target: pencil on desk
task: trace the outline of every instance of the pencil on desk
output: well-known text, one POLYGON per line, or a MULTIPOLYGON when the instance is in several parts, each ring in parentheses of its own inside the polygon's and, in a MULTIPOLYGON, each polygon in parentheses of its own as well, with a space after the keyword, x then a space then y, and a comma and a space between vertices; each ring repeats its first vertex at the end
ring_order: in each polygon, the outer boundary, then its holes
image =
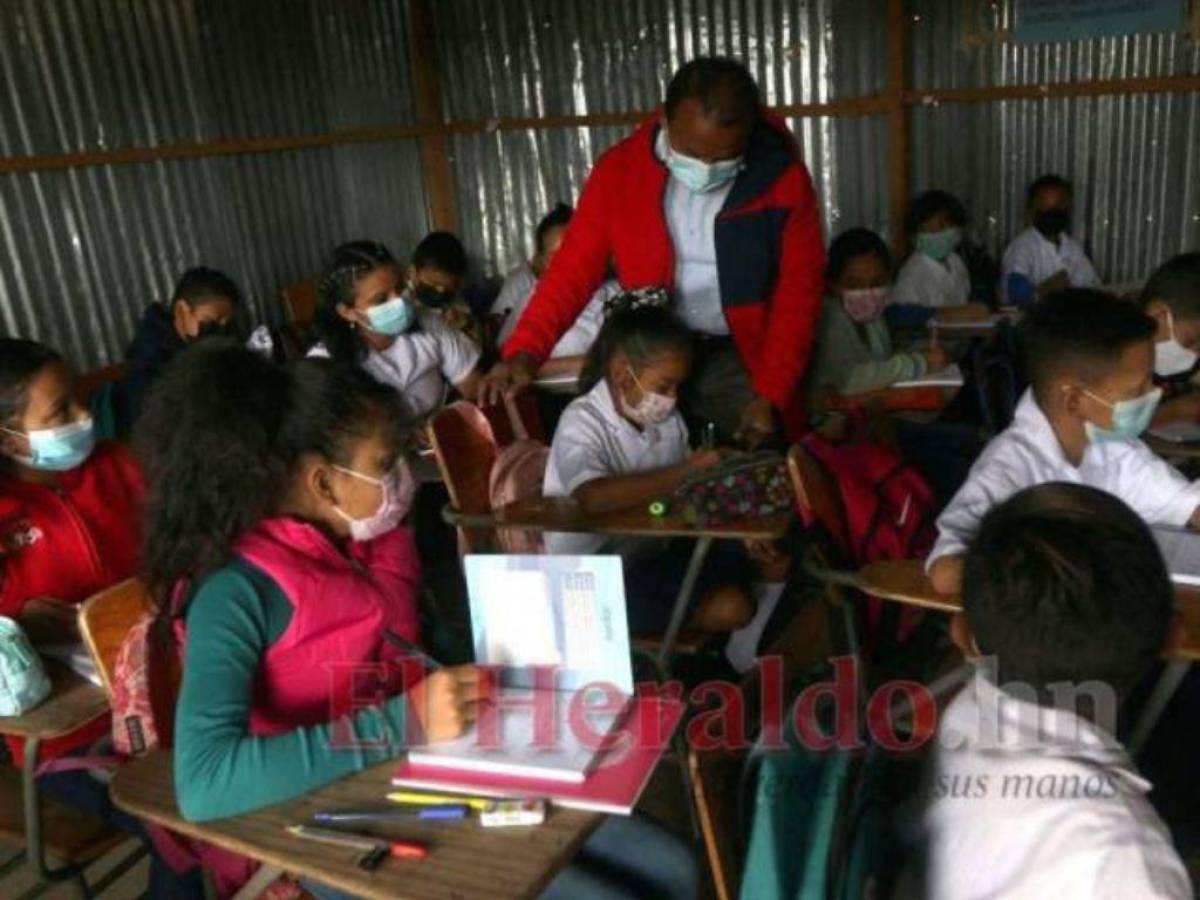
POLYGON ((386 799, 395 803, 418 806, 445 805, 464 805, 475 811, 485 811, 495 804, 495 799, 408 791, 400 791, 387 794, 386 799))

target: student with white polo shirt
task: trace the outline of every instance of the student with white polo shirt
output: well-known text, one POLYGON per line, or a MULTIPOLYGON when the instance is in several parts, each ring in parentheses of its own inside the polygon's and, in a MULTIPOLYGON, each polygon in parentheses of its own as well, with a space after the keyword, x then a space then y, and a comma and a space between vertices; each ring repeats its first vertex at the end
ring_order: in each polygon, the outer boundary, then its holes
POLYGON ((1002 289, 1009 301, 1014 303, 1031 302, 1068 287, 1097 287, 1101 282, 1082 246, 1070 235, 1073 192, 1072 184, 1058 175, 1046 174, 1033 181, 1027 190, 1027 213, 1030 225, 1007 246, 1002 259, 1002 289))
POLYGON ((933 309, 959 307, 968 303, 971 291, 970 277, 966 264, 958 253, 967 219, 965 208, 957 198, 945 191, 929 190, 917 197, 909 208, 906 218, 906 231, 912 250, 897 274, 891 293, 891 304, 919 306, 933 309))
POLYGON ((1150 672, 1159 654, 1177 644, 1180 630, 1173 614, 1173 590, 1153 536, 1136 514, 1112 494, 1079 484, 1052 483, 1024 489, 985 515, 965 557, 962 612, 952 621, 951 635, 966 657, 980 662, 977 673, 943 713, 934 739, 921 826, 924 848, 898 895, 943 900, 1107 898, 1178 900, 1193 897, 1189 878, 1164 825, 1146 797, 1150 787, 1115 736, 1117 704, 1150 672))
POLYGON ((315 327, 321 342, 308 355, 328 357, 359 365, 377 380, 399 391, 411 417, 420 420, 443 406, 452 388, 467 399, 473 399, 479 376, 480 350, 468 337, 444 323, 440 315, 415 303, 404 290, 404 272, 384 245, 361 240, 336 247, 320 282, 320 306, 315 327))
POLYGON ((961 488, 937 520, 938 536, 926 566, 937 590, 957 594, 961 581, 962 555, 988 510, 1023 488, 1050 481, 1074 482, 1102 489, 1123 500, 1151 525, 1200 527, 1200 481, 1191 482, 1138 439, 1152 419, 1162 391, 1152 383, 1156 322, 1134 305, 1097 290, 1069 289, 1051 296, 1030 309, 1018 327, 1018 340, 1030 386, 1019 402, 1012 424, 986 446, 961 488))
MULTIPOLYGON (((585 392, 565 409, 553 439, 543 483, 544 497, 572 497, 587 515, 646 507, 669 496, 688 475, 714 465, 722 458, 716 449, 689 451, 687 427, 676 407, 679 386, 688 373, 694 349, 692 333, 668 310, 669 297, 662 291, 623 294, 616 298, 585 365, 580 384, 585 392)), ((643 539, 615 539, 596 534, 547 533, 546 551, 559 554, 616 553, 624 559, 629 626, 637 634, 664 630, 691 553, 690 545, 643 539)), ((694 593, 695 605, 691 627, 716 634, 745 625, 753 613, 749 596, 750 562, 741 545, 717 541, 707 557, 694 593)))

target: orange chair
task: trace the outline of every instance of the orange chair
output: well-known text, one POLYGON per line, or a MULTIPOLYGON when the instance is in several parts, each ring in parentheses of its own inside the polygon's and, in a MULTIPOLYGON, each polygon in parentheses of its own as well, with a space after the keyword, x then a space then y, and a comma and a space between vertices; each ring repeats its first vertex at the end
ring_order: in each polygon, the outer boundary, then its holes
POLYGON ((92 394, 103 385, 120 381, 128 372, 128 365, 122 362, 80 374, 76 381, 75 392, 77 401, 86 405, 92 394))
POLYGON ((852 559, 851 542, 847 520, 838 485, 823 464, 801 445, 797 444, 791 447, 787 457, 788 469, 796 499, 802 515, 806 520, 819 522, 827 531, 848 562, 852 559))
POLYGON ((826 409, 838 411, 848 411, 864 409, 870 414, 875 415, 905 411, 939 411, 945 408, 953 394, 938 386, 916 386, 903 388, 891 387, 849 395, 831 394, 826 398, 826 409))
POLYGON ((95 663, 106 693, 112 696, 111 684, 117 656, 126 634, 141 617, 152 609, 152 602, 148 589, 140 579, 134 578, 120 583, 88 599, 80 608, 78 614, 79 631, 95 663))
POLYGON ((517 440, 532 439, 548 443, 542 421, 536 391, 528 386, 516 392, 514 396, 505 398, 503 402, 479 407, 490 424, 497 448, 503 449, 517 440))
MULTIPOLYGON (((488 419, 478 407, 466 401, 458 401, 440 410, 429 423, 429 435, 436 459, 450 498, 453 513, 469 516, 485 516, 491 513, 489 485, 490 474, 498 452, 496 439, 488 419)), ((495 528, 456 523, 461 553, 490 552, 497 546, 495 528)))
POLYGON ((315 319, 318 302, 317 280, 313 278, 286 285, 280 290, 280 299, 290 324, 303 331, 309 329, 315 319))

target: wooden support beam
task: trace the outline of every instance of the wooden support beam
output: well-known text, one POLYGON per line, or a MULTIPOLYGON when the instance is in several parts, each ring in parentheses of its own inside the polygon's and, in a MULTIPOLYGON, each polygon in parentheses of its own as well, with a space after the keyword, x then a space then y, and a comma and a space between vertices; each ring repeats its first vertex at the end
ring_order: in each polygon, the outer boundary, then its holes
POLYGON ((408 9, 410 59, 419 126, 423 126, 420 138, 421 157, 430 219, 434 229, 455 230, 457 219, 453 178, 449 163, 449 143, 445 126, 436 55, 436 38, 428 0, 409 0, 408 9))
POLYGON ((888 103, 888 153, 889 169, 888 181, 889 219, 893 250, 897 259, 901 258, 908 248, 903 226, 910 195, 910 115, 905 99, 909 76, 910 25, 906 0, 888 0, 887 73, 886 96, 888 103))
POLYGON ((1097 96, 1124 94, 1192 92, 1200 90, 1200 76, 1149 77, 1021 85, 1001 85, 985 87, 931 90, 907 90, 904 95, 906 105, 923 105, 935 103, 959 103, 1097 96))

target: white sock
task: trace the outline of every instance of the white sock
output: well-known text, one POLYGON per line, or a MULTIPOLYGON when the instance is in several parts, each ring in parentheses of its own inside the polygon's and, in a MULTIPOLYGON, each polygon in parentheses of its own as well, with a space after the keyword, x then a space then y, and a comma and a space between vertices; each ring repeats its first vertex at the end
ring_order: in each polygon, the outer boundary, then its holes
POLYGON ((739 673, 744 673, 750 670, 756 662, 758 644, 767 623, 774 611, 782 595, 785 583, 756 583, 753 587, 757 608, 754 616, 748 624, 730 634, 725 651, 728 660, 739 673))

